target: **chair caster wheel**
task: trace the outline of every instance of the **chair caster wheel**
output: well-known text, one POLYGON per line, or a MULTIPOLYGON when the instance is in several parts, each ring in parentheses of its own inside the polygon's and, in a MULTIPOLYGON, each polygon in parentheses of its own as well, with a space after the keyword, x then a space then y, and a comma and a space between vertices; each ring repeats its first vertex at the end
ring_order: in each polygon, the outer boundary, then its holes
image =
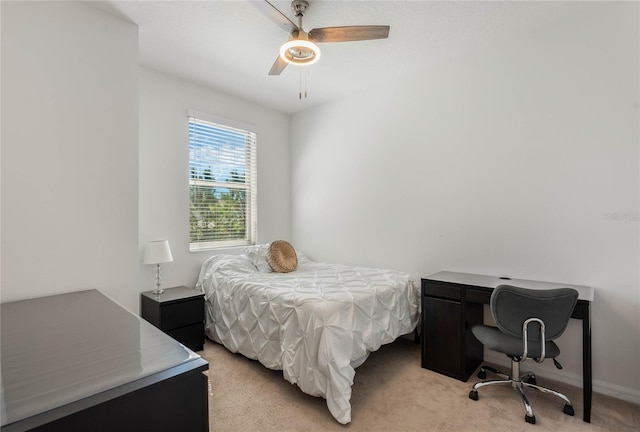
POLYGON ((480 370, 477 375, 478 378, 483 380, 486 379, 486 371, 484 369, 480 369, 480 370))
POLYGON ((525 420, 527 423, 534 424, 536 423, 536 420, 534 415, 532 416, 525 415, 525 420))
POLYGON ((469 394, 469 398, 476 401, 478 400, 478 392, 475 390, 471 390, 469 394))
POLYGON ((526 381, 528 383, 533 385, 537 385, 537 381, 535 375, 531 375, 526 381))
POLYGON ((572 405, 566 404, 565 405, 563 409, 563 412, 568 415, 573 416, 574 416, 574 410, 572 405))

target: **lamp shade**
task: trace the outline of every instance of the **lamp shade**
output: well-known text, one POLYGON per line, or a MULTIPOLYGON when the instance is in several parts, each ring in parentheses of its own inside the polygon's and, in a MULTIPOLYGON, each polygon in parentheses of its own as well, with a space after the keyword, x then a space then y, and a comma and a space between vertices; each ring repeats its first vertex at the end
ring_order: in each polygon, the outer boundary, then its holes
POLYGON ((169 262, 173 261, 173 259, 168 240, 160 240, 158 241, 153 241, 147 244, 144 254, 144 264, 157 264, 169 262))

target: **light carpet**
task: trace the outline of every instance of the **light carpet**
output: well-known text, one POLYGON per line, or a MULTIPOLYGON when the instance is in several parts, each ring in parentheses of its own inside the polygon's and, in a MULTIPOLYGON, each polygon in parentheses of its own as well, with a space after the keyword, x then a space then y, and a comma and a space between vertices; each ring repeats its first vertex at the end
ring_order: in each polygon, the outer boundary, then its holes
POLYGON ((550 381, 538 376, 538 383, 561 391, 572 400, 575 410, 575 418, 562 413, 564 403, 552 396, 533 391, 527 393, 536 417, 536 425, 525 423, 523 406, 520 398, 511 387, 494 387, 481 389, 479 401, 472 401, 467 397, 472 384, 479 380, 474 376, 466 383, 420 368, 420 346, 406 339, 400 339, 371 354, 367 361, 357 369, 352 392, 352 422, 347 425, 338 424, 328 411, 325 399, 306 395, 296 386, 285 381, 281 371, 268 370, 258 362, 230 352, 220 345, 207 340, 203 351, 199 352, 209 363, 209 415, 210 431, 362 431, 370 432, 395 431, 515 431, 596 431, 637 432, 640 428, 640 406, 595 393, 593 399, 591 424, 582 421, 583 409, 581 389, 550 381))

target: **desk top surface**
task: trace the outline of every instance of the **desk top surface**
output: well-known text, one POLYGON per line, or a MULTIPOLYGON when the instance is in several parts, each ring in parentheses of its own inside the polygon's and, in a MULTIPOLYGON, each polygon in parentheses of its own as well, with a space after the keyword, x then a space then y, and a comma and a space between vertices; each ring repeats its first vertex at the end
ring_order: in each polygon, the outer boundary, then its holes
POLYGON ((436 281, 488 288, 495 288, 499 285, 509 285, 532 289, 550 289, 566 287, 578 290, 580 300, 593 301, 594 297, 594 292, 593 287, 575 285, 558 283, 520 279, 504 278, 482 275, 443 271, 424 278, 424 279, 436 281))
POLYGON ((47 416, 61 406, 99 396, 109 392, 121 394, 131 391, 133 381, 138 385, 174 376, 185 371, 207 369, 207 364, 202 358, 137 316, 123 308, 96 290, 84 291, 0 304, 1 357, 0 398, 1 427, 24 420, 29 421, 38 416, 47 416))

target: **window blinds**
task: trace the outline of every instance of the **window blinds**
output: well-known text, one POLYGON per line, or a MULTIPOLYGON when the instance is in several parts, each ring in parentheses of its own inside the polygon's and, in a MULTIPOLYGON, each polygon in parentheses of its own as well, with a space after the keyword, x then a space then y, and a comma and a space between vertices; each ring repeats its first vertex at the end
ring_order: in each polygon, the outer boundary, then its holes
POLYGON ((189 207, 190 251, 230 246, 252 244, 256 236, 256 193, 257 189, 256 168, 256 133, 207 121, 189 116, 189 177, 190 199, 189 207))

